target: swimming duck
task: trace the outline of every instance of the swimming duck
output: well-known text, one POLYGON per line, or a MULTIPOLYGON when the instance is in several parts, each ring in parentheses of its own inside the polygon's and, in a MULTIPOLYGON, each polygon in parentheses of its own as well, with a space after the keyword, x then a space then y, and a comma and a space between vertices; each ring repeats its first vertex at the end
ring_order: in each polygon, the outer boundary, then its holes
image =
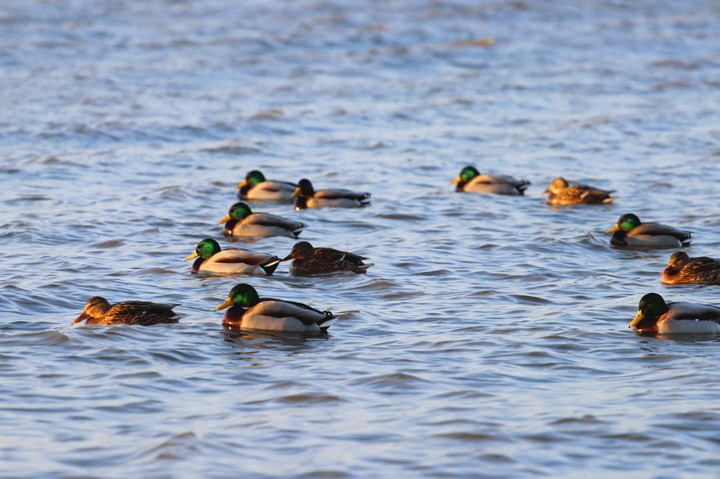
POLYGON ((650 249, 677 248, 689 245, 691 241, 691 233, 687 231, 681 231, 672 227, 657 223, 642 223, 636 215, 632 214, 623 214, 615 225, 605 233, 615 233, 611 240, 611 246, 620 247, 650 249))
POLYGON ((450 184, 457 184, 455 191, 459 192, 488 193, 510 195, 523 195, 525 191, 531 183, 527 180, 519 180, 511 176, 503 175, 481 174, 474 166, 468 166, 462 169, 460 173, 450 184))
POLYGON ((218 311, 230 307, 223 315, 223 325, 228 328, 251 329, 258 330, 309 333, 320 333, 325 332, 336 318, 330 311, 320 311, 301 303, 269 298, 259 298, 257 291, 249 284, 239 284, 232 288, 227 299, 214 310, 218 311))
POLYGON ((285 236, 293 238, 297 238, 301 231, 306 225, 301 222, 290 220, 280 216, 266 213, 253 213, 248 205, 242 202, 237 202, 231 206, 228 213, 218 224, 225 222, 223 233, 227 235, 239 237, 260 237, 285 236))
POLYGON ((240 199, 257 200, 263 200, 281 202, 291 202, 293 199, 292 194, 298 186, 294 183, 282 181, 266 180, 265 176, 258 170, 253 170, 248 172, 244 180, 235 187, 239 189, 238 195, 240 199))
POLYGON ((197 273, 203 271, 221 273, 231 273, 261 275, 272 275, 280 261, 277 256, 236 248, 222 250, 219 244, 214 239, 206 238, 198 243, 194 252, 189 255, 184 261, 197 258, 191 267, 191 273, 197 273))
POLYGON ((546 202, 553 205, 597 204, 604 204, 611 203, 615 198, 611 197, 612 190, 608 191, 599 189, 588 185, 579 185, 575 184, 571 185, 563 177, 558 177, 551 182, 548 189, 542 193, 548 195, 546 202))
POLYGON ((720 332, 720 308, 714 306, 675 302, 666 303, 660 295, 655 293, 648 293, 641 298, 638 311, 635 317, 628 326, 638 332, 663 334, 668 333, 697 333, 720 332))
POLYGON ((707 257, 690 258, 687 253, 681 251, 673 254, 669 259, 667 267, 661 273, 661 282, 668 284, 682 284, 686 283, 709 284, 720 284, 720 260, 707 257))
POLYGON ((372 264, 367 264, 362 261, 366 258, 359 255, 330 248, 321 247, 316 249, 308 242, 303 241, 295 244, 288 256, 280 261, 294 260, 290 268, 290 272, 296 275, 307 275, 329 273, 340 271, 350 271, 357 274, 365 273, 372 264))
POLYGON ((371 193, 360 193, 345 189, 329 189, 315 190, 311 182, 307 179, 302 179, 293 193, 295 198, 294 208, 297 210, 309 208, 328 207, 338 207, 349 208, 362 207, 370 204, 371 193))
POLYGON ((180 319, 172 309, 177 304, 163 304, 140 301, 129 301, 117 303, 111 306, 107 300, 96 295, 87 300, 83 312, 71 324, 75 324, 87 319, 86 324, 101 324, 105 325, 118 324, 134 324, 146 326, 162 323, 177 323, 180 319))

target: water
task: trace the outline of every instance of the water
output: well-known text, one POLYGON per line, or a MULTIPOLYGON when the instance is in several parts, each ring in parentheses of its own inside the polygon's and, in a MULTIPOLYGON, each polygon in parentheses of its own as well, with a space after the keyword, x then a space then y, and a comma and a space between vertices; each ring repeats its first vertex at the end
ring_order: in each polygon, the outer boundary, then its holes
MULTIPOLYGON (((718 208, 720 10, 714 1, 512 2, 313 1, 273 2, 86 2, 5 2, 0 9, 0 161, 3 255, 0 337, 0 471, 4 477, 244 477, 249 478, 500 477, 718 477, 719 336, 656 338, 635 335, 626 328, 642 295, 654 290, 672 299, 719 304, 716 287, 659 285, 659 274, 672 251, 634 252, 610 250, 605 232, 625 212, 693 230, 692 256, 720 256, 718 208), (367 255, 374 264, 368 274, 295 279, 283 265, 271 278, 193 277, 183 260, 203 237, 220 238, 219 220, 235 200, 233 186, 255 167, 277 180, 311 178, 317 187, 340 186, 374 193, 369 209, 292 211, 284 205, 254 205, 254 209, 299 218, 309 225, 302 239, 367 255), (215 307, 242 280, 252 283, 262 295, 302 301, 342 316, 326 339, 223 332, 215 307), (180 324, 156 327, 70 327, 88 296, 179 302, 180 324), (455 194, 447 183, 466 165, 533 180, 525 198, 455 194), (618 191, 616 205, 550 209, 540 193, 556 175, 618 191)), ((290 252, 292 239, 273 238, 235 243, 280 255, 290 252)))

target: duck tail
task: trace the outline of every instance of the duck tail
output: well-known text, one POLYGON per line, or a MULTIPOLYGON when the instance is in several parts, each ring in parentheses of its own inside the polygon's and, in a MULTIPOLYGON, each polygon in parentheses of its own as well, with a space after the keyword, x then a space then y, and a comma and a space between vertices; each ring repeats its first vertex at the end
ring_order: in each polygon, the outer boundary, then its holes
POLYGON ((281 261, 277 256, 273 256, 273 257, 259 265, 264 271, 268 275, 272 275, 278 266, 281 261))
POLYGON ((294 235, 295 239, 299 238, 299 236, 302 231, 307 225, 303 223, 299 223, 298 226, 292 229, 291 232, 294 235))
POLYGON ((356 264, 352 271, 357 274, 362 274, 367 273, 367 269, 372 266, 374 266, 374 263, 359 263, 361 264, 356 264))
POLYGON ((329 311, 323 311, 326 317, 321 319, 316 323, 322 332, 326 332, 327 330, 338 318, 329 311))
POLYGON ((367 192, 361 195, 361 196, 357 198, 361 206, 366 206, 370 204, 371 200, 371 193, 367 192))

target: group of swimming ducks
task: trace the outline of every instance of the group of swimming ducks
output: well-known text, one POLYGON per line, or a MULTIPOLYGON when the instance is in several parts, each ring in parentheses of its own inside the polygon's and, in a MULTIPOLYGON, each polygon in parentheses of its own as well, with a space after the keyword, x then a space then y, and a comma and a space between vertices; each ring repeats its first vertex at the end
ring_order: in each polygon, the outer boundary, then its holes
MULTIPOLYGON (((272 275, 280 263, 292 260, 289 270, 294 275, 314 275, 340 272, 365 273, 372 263, 365 263, 366 258, 360 255, 327 247, 315 247, 307 241, 297 242, 285 258, 240 248, 222 249, 218 242, 211 238, 205 238, 198 243, 195 249, 185 260, 195 259, 190 272, 255 275, 272 275)), ((272 298, 261 298, 253 286, 241 282, 232 288, 227 298, 215 311, 226 309, 223 316, 223 324, 226 328, 307 333, 320 333, 326 331, 336 318, 330 311, 321 311, 302 303, 272 298)), ((237 185, 239 198, 247 201, 293 202, 295 210, 327 207, 358 208, 370 204, 371 193, 360 193, 345 189, 315 189, 309 180, 303 178, 298 184, 282 181, 266 180, 261 171, 253 170, 237 185)), ((172 309, 178 305, 135 301, 126 301, 111 305, 106 299, 96 296, 86 302, 83 312, 74 320, 73 324, 86 320, 86 324, 129 324, 148 325, 177 322, 180 318, 172 309)), ((305 227, 304 223, 272 214, 252 211, 246 202, 241 201, 232 205, 227 214, 218 224, 224 223, 223 234, 235 237, 261 237, 284 236, 296 239, 305 227)))
MULTIPOLYGON (((366 258, 356 254, 325 247, 316 248, 304 241, 296 243, 288 255, 282 259, 273 255, 237 248, 223 250, 214 238, 206 238, 199 242, 194 251, 185 260, 197 258, 190 268, 192 273, 204 272, 229 274, 272 275, 280 263, 291 260, 290 272, 295 275, 328 274, 347 271, 357 274, 365 273, 372 264, 363 262, 366 258)), ((320 311, 302 303, 271 298, 261 298, 251 285, 242 283, 232 288, 227 298, 215 311, 226 309, 222 322, 226 328, 312 333, 325 332, 336 318, 330 311, 320 311)), ((239 185, 239 198, 246 201, 294 202, 294 209, 331 207, 356 208, 369 205, 371 195, 344 189, 315 189, 309 180, 303 179, 296 184, 283 181, 267 180, 259 170, 252 170, 239 185)), ((659 294, 650 293, 641 297, 638 312, 628 326, 640 333, 677 333, 720 332, 720 308, 714 306, 665 301, 659 294)), ((73 324, 86 319, 88 324, 135 324, 146 325, 177 322, 178 318, 172 309, 175 305, 133 301, 122 302, 111 306, 103 297, 93 297, 88 300, 83 311, 73 324)), ((613 247, 632 249, 658 249, 681 248, 690 245, 692 233, 659 223, 644 223, 634 214, 623 214, 607 233, 613 233, 610 243, 613 247)), ((223 234, 237 237, 285 236, 297 239, 305 224, 276 215, 254 211, 243 201, 232 204, 227 214, 218 224, 224 223, 223 234)), ((705 257, 691 258, 684 251, 672 254, 660 280, 667 284, 720 284, 720 260, 705 257)), ((523 195, 531 182, 504 175, 481 174, 474 166, 466 166, 452 182, 457 192, 523 195)), ((615 200, 613 192, 586 185, 572 184, 562 178, 555 178, 544 193, 549 205, 608 204, 615 200)))

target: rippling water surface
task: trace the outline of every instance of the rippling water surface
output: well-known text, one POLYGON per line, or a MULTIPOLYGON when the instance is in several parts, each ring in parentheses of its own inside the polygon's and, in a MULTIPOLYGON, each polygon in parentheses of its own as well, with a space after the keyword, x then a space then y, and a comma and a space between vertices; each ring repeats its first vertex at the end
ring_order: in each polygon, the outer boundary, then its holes
MULTIPOLYGON (((720 256, 718 207, 720 175, 720 8, 714 0, 577 2, 416 1, 80 1, 5 1, 0 8, 0 192, 4 269, 0 299, 0 472, 7 477, 291 477, 314 478, 418 477, 717 477, 720 411, 719 336, 642 337, 625 328, 643 294, 655 290, 668 298, 719 304, 717 287, 659 285, 659 275, 671 251, 632 252, 609 249, 605 231, 625 212, 693 230, 692 256, 720 256), (184 259, 204 236, 231 245, 215 223, 235 200, 234 185, 255 167, 277 180, 312 179, 317 188, 337 186, 373 192, 373 204, 365 209, 292 211, 288 205, 254 205, 254 209, 300 219, 309 225, 301 237, 315 244, 359 252, 375 263, 366 276, 290 277, 285 263, 272 278, 192 276, 184 259), (241 280, 251 282, 262 295, 302 301, 341 315, 326 338, 223 332, 216 307, 241 280), (179 302, 180 324, 152 327, 71 327, 87 297, 179 302), (533 181, 525 198, 458 194, 447 183, 467 164, 533 181), (615 205, 550 209, 540 193, 559 175, 616 191, 615 205)), ((235 243, 285 256, 294 242, 287 237, 235 243)))

